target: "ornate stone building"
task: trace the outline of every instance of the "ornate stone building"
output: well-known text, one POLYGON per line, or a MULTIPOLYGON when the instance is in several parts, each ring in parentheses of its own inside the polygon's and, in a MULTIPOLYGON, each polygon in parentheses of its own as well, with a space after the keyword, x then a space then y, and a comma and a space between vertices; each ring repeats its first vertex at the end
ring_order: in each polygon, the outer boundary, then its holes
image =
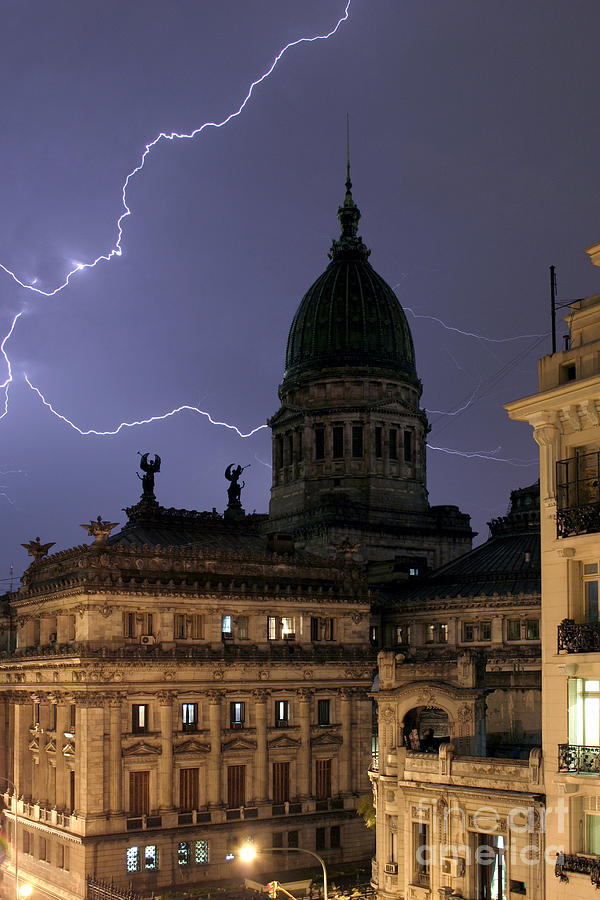
POLYGON ((510 513, 490 523, 489 541, 422 580, 397 580, 383 588, 377 605, 385 648, 379 654, 379 679, 374 692, 379 712, 379 753, 370 773, 375 798, 377 838, 372 880, 381 900, 402 897, 408 900, 427 900, 445 896, 497 900, 526 896, 541 900, 543 879, 541 826, 544 808, 541 766, 540 585, 539 490, 538 485, 512 492, 510 513))
MULTIPOLYGON (((546 898, 595 898, 600 880, 600 640, 598 613, 600 541, 600 294, 572 304, 565 318, 568 328, 564 349, 539 360, 539 393, 506 405, 511 418, 531 423, 540 452, 542 567, 542 623, 543 747, 546 771, 547 817, 546 898)), ((600 265, 600 243, 586 250, 595 265, 600 265)))

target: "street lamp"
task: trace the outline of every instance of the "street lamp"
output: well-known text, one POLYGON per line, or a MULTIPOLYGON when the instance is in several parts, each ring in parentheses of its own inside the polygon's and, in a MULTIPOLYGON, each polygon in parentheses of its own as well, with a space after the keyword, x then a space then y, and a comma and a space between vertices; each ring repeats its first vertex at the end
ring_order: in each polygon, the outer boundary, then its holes
POLYGON ((294 847, 283 848, 281 847, 257 848, 249 843, 242 846, 239 852, 239 857, 245 862, 253 861, 258 853, 283 852, 298 852, 307 854, 317 860, 321 865, 323 872, 324 895, 323 900, 328 900, 327 872, 325 863, 321 856, 310 850, 304 848, 294 847))
POLYGON ((18 794, 16 786, 11 780, 1 775, 0 777, 7 785, 9 789, 13 791, 13 795, 15 799, 14 824, 14 856, 15 890, 15 895, 17 899, 31 897, 33 890, 31 885, 26 883, 19 885, 19 853, 18 830, 19 825, 18 804, 18 794))

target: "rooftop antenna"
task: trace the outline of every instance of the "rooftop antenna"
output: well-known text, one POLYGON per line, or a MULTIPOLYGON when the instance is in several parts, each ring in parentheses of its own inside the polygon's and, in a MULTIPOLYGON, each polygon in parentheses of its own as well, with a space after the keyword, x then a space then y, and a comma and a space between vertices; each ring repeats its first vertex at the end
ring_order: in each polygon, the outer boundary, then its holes
POLYGON ((551 310, 552 343, 552 354, 556 354, 556 293, 557 285, 556 270, 554 265, 550 266, 551 310))
POLYGON ((11 562, 10 567, 10 590, 11 594, 13 592, 14 582, 14 566, 11 562))
POLYGON ((350 171, 350 143, 349 120, 349 112, 346 116, 347 148, 347 173, 346 186, 349 190, 351 188, 350 171))

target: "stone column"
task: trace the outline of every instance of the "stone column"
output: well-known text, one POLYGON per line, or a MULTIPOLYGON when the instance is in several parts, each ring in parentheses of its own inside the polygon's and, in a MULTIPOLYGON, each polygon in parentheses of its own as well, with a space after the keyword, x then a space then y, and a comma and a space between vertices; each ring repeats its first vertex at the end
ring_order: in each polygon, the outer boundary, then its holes
POLYGON ((209 702, 210 752, 208 764, 208 807, 217 807, 222 805, 222 793, 221 786, 222 782, 221 763, 221 704, 222 694, 216 690, 208 693, 209 702))
POLYGON ((122 710, 123 694, 117 693, 110 696, 109 701, 109 810, 111 814, 118 815, 122 810, 122 710))
POLYGON ((297 693, 299 710, 298 715, 300 726, 300 738, 301 744, 297 757, 297 791, 299 799, 308 799, 311 795, 311 759, 310 724, 311 692, 305 689, 299 689, 297 693))
POLYGON ((352 711, 352 693, 348 690, 340 690, 341 705, 342 745, 340 749, 339 764, 339 791, 344 795, 351 794, 352 776, 351 733, 352 711))
POLYGON ((27 694, 23 692, 14 692, 14 747, 13 780, 18 796, 25 797, 31 797, 31 768, 32 764, 30 751, 28 749, 29 737, 29 730, 31 723, 31 701, 27 702, 27 694))
POLYGON ((173 704, 176 694, 172 691, 159 691, 157 697, 160 707, 161 753, 158 766, 159 796, 159 810, 165 811, 173 808, 173 704))
POLYGON ((101 814, 104 810, 104 694, 97 692, 88 692, 77 695, 76 738, 75 777, 75 815, 82 816, 101 814))
POLYGON ((256 766, 255 799, 259 803, 265 803, 269 801, 268 757, 267 734, 267 703, 270 695, 268 691, 257 690, 253 692, 255 703, 254 709, 255 713, 257 745, 256 766))

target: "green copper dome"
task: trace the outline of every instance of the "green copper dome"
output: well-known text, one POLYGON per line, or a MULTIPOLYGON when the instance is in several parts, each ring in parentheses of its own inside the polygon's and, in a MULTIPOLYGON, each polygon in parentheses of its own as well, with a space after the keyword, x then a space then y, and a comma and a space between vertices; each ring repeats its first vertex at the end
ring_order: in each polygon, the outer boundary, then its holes
POLYGON ((340 240, 333 241, 329 256, 331 263, 305 294, 293 319, 288 338, 284 380, 332 367, 371 368, 392 370, 413 383, 418 382, 415 366, 414 346, 406 316, 394 292, 367 261, 370 253, 357 233, 360 213, 352 198, 350 178, 348 174, 344 204, 338 210, 341 232, 340 240))

